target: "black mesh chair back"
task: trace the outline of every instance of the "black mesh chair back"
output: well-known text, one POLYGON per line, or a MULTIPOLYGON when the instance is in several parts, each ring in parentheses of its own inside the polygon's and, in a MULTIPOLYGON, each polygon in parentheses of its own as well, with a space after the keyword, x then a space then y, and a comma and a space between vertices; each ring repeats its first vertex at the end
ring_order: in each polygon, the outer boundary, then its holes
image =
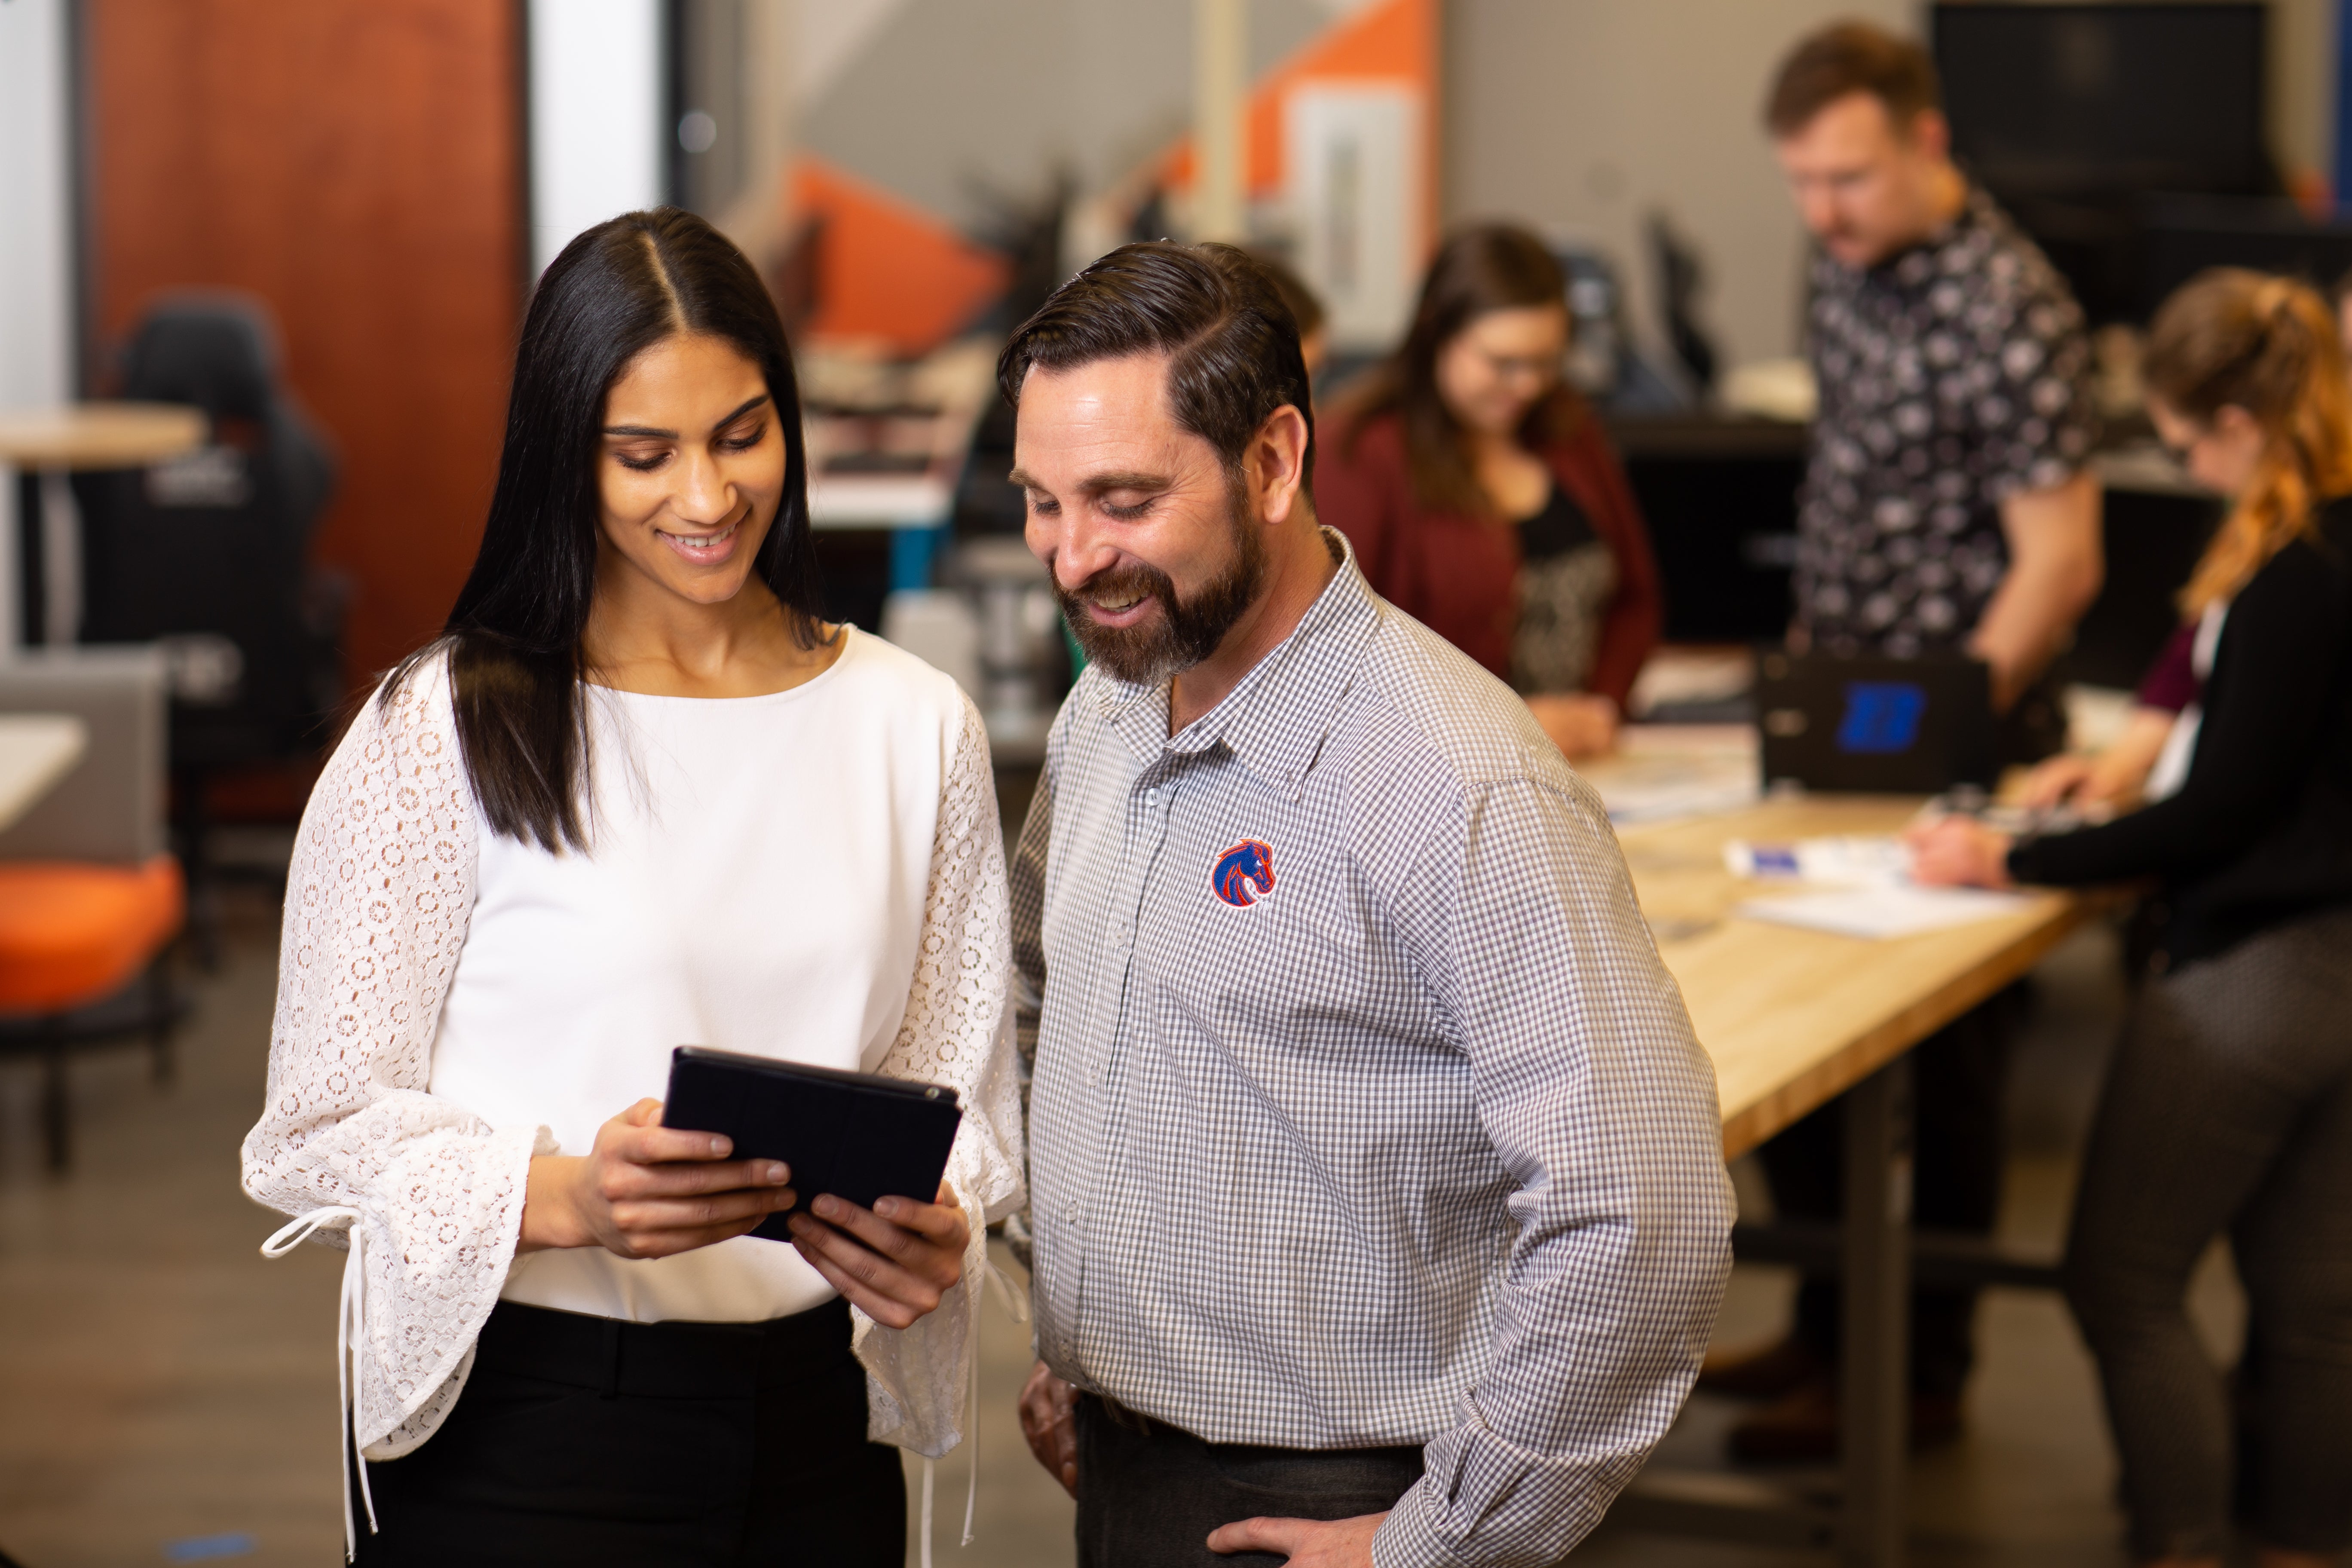
POLYGON ((322 608, 308 560, 312 534, 333 489, 334 466, 327 444, 283 389, 272 326, 260 302, 238 295, 172 298, 150 310, 124 353, 122 396, 196 405, 211 416, 211 444, 152 468, 76 477, 83 529, 81 641, 94 643, 164 641, 175 655, 173 760, 175 770, 206 770, 288 757, 310 748, 342 694, 336 649, 340 615, 322 608))

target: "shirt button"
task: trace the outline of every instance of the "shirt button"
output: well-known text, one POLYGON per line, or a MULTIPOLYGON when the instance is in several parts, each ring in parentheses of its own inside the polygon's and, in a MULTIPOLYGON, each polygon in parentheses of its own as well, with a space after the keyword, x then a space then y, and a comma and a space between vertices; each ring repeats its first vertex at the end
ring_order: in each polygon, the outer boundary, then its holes
POLYGON ((1065 1215, 1066 1220, 1070 1223, 1075 1224, 1078 1221, 1080 1211, 1079 1205, 1074 1200, 1066 1205, 1065 1215))

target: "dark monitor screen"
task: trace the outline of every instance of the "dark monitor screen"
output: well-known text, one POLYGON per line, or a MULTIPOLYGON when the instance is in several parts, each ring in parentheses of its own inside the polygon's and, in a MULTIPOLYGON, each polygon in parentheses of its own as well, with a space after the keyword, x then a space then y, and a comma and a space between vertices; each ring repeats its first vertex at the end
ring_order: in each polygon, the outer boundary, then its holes
POLYGON ((1958 157, 1997 193, 2049 195, 2151 190, 2251 195, 2270 179, 2263 121, 2267 6, 2260 4, 1937 4, 1933 12, 1933 46, 1958 157))
POLYGON ((2352 224, 2311 222, 2291 201, 2167 195, 2148 198, 2141 205, 2145 311, 2150 316, 2171 292, 2200 272, 2214 267, 2239 267, 2300 278, 2325 292, 2352 272, 2352 224))

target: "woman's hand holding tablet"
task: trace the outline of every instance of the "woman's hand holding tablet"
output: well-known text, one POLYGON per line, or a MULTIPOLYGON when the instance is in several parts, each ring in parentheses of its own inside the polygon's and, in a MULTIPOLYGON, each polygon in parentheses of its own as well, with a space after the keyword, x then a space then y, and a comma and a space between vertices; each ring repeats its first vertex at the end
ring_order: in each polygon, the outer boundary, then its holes
POLYGON ((731 1142, 722 1135, 660 1126, 662 1102, 646 1098, 602 1125, 588 1156, 536 1156, 530 1163, 517 1252, 600 1246, 625 1258, 638 1259, 670 1256, 743 1235, 796 1202, 786 1163, 768 1159, 730 1160, 731 1142))
POLYGON ((942 1182, 934 1204, 886 1195, 872 1211, 829 1194, 818 1196, 810 1212, 795 1213, 786 1220, 795 1249, 845 1299, 887 1328, 904 1329, 935 1309, 960 1279, 970 1231, 953 1191, 942 1182))
MULTIPOLYGON (((539 1156, 531 1162, 517 1252, 598 1246, 632 1260, 665 1257, 749 1234, 772 1215, 793 1208, 797 1200, 785 1163, 768 1159, 733 1160, 727 1135, 661 1126, 662 1102, 646 1098, 601 1126, 591 1154, 539 1156)), ((795 1248, 843 1297, 887 1327, 904 1329, 932 1310, 960 1280, 970 1230, 953 1192, 942 1182, 935 1203, 886 1195, 870 1210, 827 1194, 787 1221, 795 1248)))

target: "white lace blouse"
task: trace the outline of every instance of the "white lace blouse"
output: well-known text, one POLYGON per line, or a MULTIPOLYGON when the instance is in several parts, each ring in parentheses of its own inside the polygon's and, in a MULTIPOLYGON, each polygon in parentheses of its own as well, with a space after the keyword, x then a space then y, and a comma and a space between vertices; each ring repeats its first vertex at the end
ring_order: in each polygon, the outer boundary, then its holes
POLYGON ((355 1440, 370 1459, 395 1458, 426 1440, 460 1395, 480 1328, 499 1298, 629 1319, 757 1320, 803 1310, 833 1293, 789 1247, 748 1237, 667 1260, 627 1261, 596 1248, 515 1255, 529 1161, 537 1153, 586 1153, 602 1121, 664 1087, 672 1046, 699 1044, 950 1085, 966 1108, 947 1176, 972 1226, 961 1289, 905 1331, 856 1315, 856 1350, 869 1376, 869 1436, 935 1458, 959 1442, 985 1259, 983 1227, 1021 1203, 1020 1121, 1004 997, 1008 950, 1003 858, 985 736, 978 714, 949 678, 853 628, 835 666, 803 686, 768 697, 708 701, 590 690, 592 852, 556 855, 489 833, 466 781, 442 662, 425 665, 388 710, 372 700, 334 754, 306 810, 290 870, 266 1110, 244 1145, 245 1188, 265 1205, 323 1217, 317 1240, 361 1247, 345 1281, 355 1440))

